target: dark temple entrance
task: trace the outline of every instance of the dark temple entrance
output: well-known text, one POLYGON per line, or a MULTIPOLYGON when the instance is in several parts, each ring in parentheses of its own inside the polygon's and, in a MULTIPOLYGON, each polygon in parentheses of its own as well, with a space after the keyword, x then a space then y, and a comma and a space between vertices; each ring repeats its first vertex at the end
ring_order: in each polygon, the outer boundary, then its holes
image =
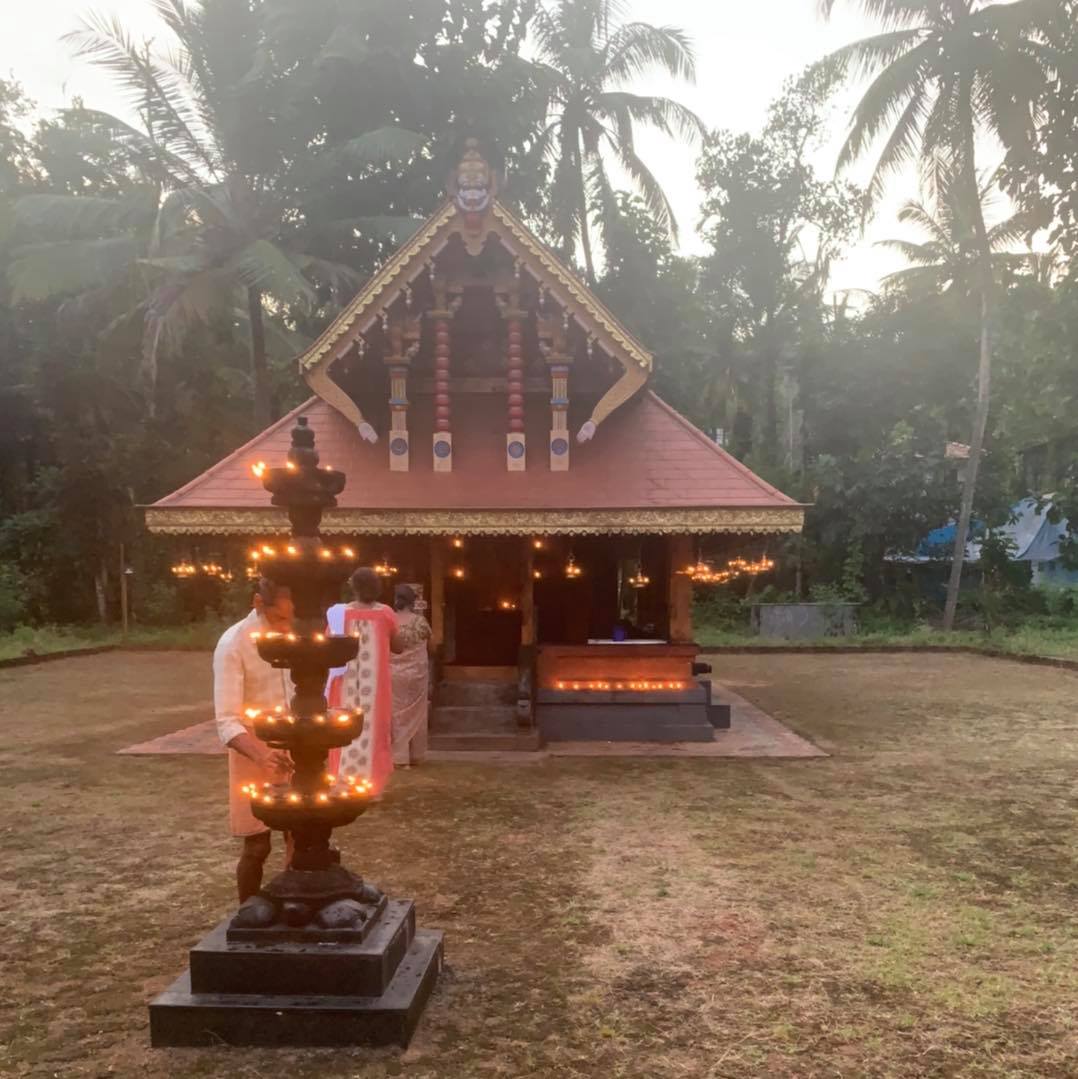
POLYGON ((453 540, 448 553, 449 564, 445 587, 448 630, 452 633, 451 663, 459 666, 480 667, 517 666, 521 640, 521 592, 522 570, 520 555, 521 540, 480 537, 453 540))

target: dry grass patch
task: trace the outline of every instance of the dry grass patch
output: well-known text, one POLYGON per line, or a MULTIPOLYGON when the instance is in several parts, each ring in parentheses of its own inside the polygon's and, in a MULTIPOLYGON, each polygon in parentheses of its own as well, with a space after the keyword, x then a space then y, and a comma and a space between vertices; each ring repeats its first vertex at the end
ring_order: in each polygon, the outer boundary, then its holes
POLYGON ((531 767, 440 763, 399 775, 385 803, 340 836, 346 860, 393 893, 417 898, 423 923, 446 929, 449 967, 409 1051, 150 1051, 145 1003, 184 967, 186 949, 230 908, 233 847, 225 835, 223 758, 116 757, 115 750, 195 721, 209 700, 208 656, 109 654, 0 673, 3 849, 0 902, 7 944, 0 994, 0 1074, 7 1076, 334 1077, 649 1077, 679 1079, 774 1077, 1072 1076, 1078 1073, 1078 921, 1075 912, 1078 675, 963 656, 724 656, 717 671, 747 697, 836 755, 830 759, 795 761, 558 759, 531 767))

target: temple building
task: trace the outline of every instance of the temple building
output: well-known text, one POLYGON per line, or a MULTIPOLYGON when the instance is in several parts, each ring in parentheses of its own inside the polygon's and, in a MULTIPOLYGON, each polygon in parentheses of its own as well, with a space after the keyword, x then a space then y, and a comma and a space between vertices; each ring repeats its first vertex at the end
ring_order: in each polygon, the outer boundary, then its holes
MULTIPOLYGON (((283 461, 296 416, 304 415, 316 432, 323 463, 347 472, 347 486, 322 523, 327 540, 379 568, 389 580, 420 586, 434 633, 444 713, 459 712, 460 682, 505 686, 500 702, 514 713, 514 744, 547 738, 712 737, 705 715, 706 692, 694 677, 691 574, 703 538, 718 564, 764 558, 768 536, 801 531, 804 509, 741 464, 648 389, 654 358, 580 280, 499 201, 493 173, 471 142, 438 210, 360 291, 298 361, 314 396, 233 454, 145 510, 150 531, 178 536, 201 552, 246 551, 286 532, 288 523, 250 472, 253 464, 283 461)), ((462 733, 506 736, 502 729, 462 733)))

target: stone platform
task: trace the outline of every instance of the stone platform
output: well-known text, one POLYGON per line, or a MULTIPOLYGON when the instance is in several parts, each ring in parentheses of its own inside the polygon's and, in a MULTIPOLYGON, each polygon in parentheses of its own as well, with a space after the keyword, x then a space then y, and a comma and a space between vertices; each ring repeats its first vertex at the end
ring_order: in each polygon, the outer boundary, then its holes
POLYGON ((258 943, 228 939, 229 918, 218 925, 190 953, 190 968, 150 1004, 151 1043, 156 1047, 225 1044, 239 1046, 291 1046, 408 1045, 440 971, 443 958, 443 940, 440 931, 416 930, 414 904, 408 900, 390 900, 361 943, 326 941, 258 943))

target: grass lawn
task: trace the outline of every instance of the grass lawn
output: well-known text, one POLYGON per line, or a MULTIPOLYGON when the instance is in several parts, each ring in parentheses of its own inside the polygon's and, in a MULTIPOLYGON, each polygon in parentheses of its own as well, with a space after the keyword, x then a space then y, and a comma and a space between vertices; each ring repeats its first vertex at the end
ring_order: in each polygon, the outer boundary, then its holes
POLYGON ((1044 626, 1033 623, 988 632, 969 630, 946 633, 929 626, 913 627, 907 630, 896 629, 885 632, 864 631, 852 637, 832 637, 801 641, 793 641, 755 636, 745 631, 732 631, 704 624, 697 624, 696 639, 706 648, 752 645, 785 649, 801 646, 850 648, 855 647, 884 647, 929 646, 937 648, 971 647, 993 650, 1009 654, 1042 656, 1078 660, 1078 624, 1059 626, 1044 626))
MULTIPOLYGON (((866 631, 852 637, 834 637, 808 641, 790 641, 757 637, 746 630, 735 631, 710 625, 705 620, 697 619, 696 638, 705 648, 759 646, 787 649, 800 646, 859 647, 923 646, 942 647, 978 647, 1014 654, 1044 656, 1078 660, 1078 625, 1046 626, 1034 622, 989 633, 977 631, 959 631, 947 634, 928 626, 884 632, 866 631)), ((0 661, 33 653, 39 655, 107 645, 150 648, 211 649, 230 620, 211 620, 170 627, 133 627, 126 640, 114 626, 24 627, 0 635, 0 661)))
POLYGON ((716 660, 716 675, 834 755, 803 761, 557 759, 530 765, 433 764, 396 776, 386 802, 339 835, 347 862, 396 895, 417 898, 421 923, 446 930, 448 969, 408 1052, 200 1050, 150 1051, 145 1004, 185 966, 187 948, 229 910, 234 849, 225 833, 224 758, 120 757, 113 751, 208 716, 208 655, 177 653, 107 654, 0 671, 3 850, 0 903, 6 938, 0 993, 0 1074, 5 1076, 406 1077, 460 1079, 482 1076, 708 1079, 770 1077, 1073 1076, 1078 1073, 1078 800, 1078 674, 963 655, 725 655, 716 660))
POLYGON ((64 626, 22 627, 0 635, 0 661, 31 655, 45 655, 105 646, 116 646, 212 650, 229 621, 203 621, 175 627, 134 627, 126 639, 117 626, 64 626))

